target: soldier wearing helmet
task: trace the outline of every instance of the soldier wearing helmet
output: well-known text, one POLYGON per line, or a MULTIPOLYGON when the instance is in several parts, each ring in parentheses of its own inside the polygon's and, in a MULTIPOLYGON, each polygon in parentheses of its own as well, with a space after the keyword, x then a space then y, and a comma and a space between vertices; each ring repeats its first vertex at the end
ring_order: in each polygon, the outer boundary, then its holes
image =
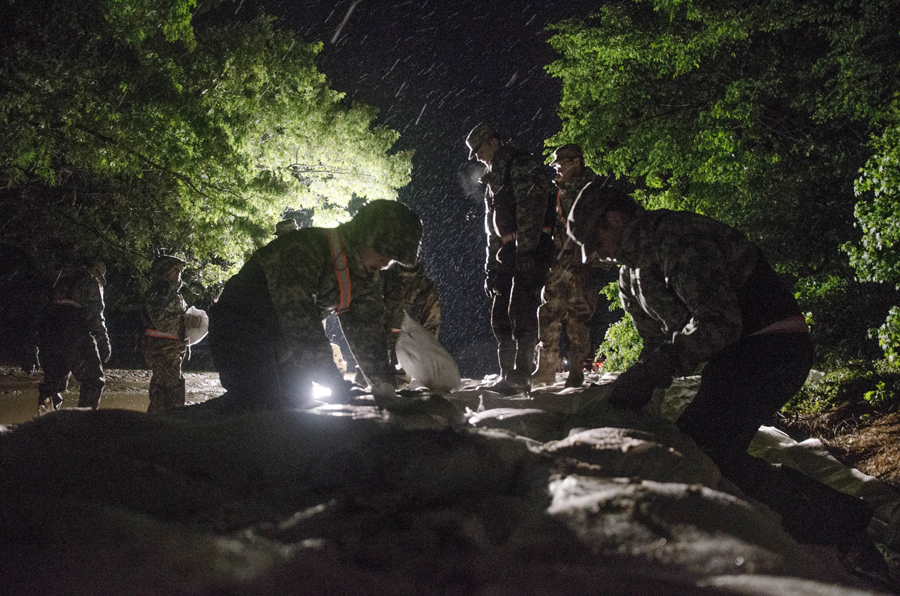
POLYGON ((351 350, 378 401, 394 394, 394 374, 387 356, 387 341, 384 334, 384 305, 379 271, 394 261, 415 266, 423 227, 415 213, 397 201, 377 200, 363 206, 351 220, 331 229, 308 227, 280 236, 254 253, 235 276, 229 279, 209 314, 209 339, 213 360, 227 393, 222 398, 227 406, 239 409, 280 409, 302 407, 311 400, 311 382, 331 388, 333 399, 345 399, 351 385, 335 365, 331 346, 321 323, 330 314, 336 313, 351 350))
POLYGON ((552 240, 548 224, 549 202, 549 181, 544 167, 528 152, 512 145, 502 143, 498 134, 491 126, 483 123, 472 128, 466 140, 470 159, 475 158, 487 166, 481 180, 485 185, 485 227, 487 243, 485 291, 492 300, 491 322, 492 330, 497 341, 500 378, 491 388, 499 392, 508 394, 530 390, 537 336, 537 308, 540 302, 540 292, 552 254, 552 240))
POLYGON ((145 301, 146 330, 144 340, 144 357, 152 372, 150 384, 148 413, 184 406, 186 397, 185 382, 181 367, 187 350, 185 329, 191 326, 190 315, 186 314, 187 306, 180 292, 183 285, 181 274, 186 264, 184 260, 176 256, 165 255, 155 258, 150 267, 151 286, 145 301))
POLYGON ((39 387, 39 413, 60 409, 63 400, 61 395, 66 389, 70 372, 80 384, 78 407, 98 408, 105 382, 103 366, 111 357, 110 341, 105 324, 103 286, 105 282, 106 267, 101 260, 89 260, 69 274, 61 277, 53 287, 50 307, 40 325, 40 362, 44 375, 43 381, 39 387))

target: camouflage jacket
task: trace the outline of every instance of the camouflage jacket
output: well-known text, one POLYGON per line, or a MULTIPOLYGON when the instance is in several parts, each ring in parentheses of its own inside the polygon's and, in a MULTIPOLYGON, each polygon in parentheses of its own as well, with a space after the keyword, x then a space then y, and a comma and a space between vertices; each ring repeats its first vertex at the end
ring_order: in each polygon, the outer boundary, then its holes
POLYGON ((395 338, 395 332, 401 328, 404 312, 408 313, 412 319, 419 323, 436 337, 439 333, 441 317, 439 294, 431 279, 426 275, 421 263, 411 268, 394 263, 388 268, 381 271, 386 318, 385 323, 392 345, 395 338))
POLYGON ((485 230, 487 238, 486 272, 500 268, 498 254, 504 245, 509 245, 513 238, 516 251, 529 252, 537 250, 547 211, 550 188, 544 167, 530 153, 505 146, 500 146, 481 180, 486 185, 485 200, 485 230))
POLYGON ((145 309, 150 327, 164 334, 184 339, 184 315, 188 307, 179 291, 183 285, 181 281, 173 282, 165 277, 161 277, 153 282, 145 301, 145 309))
MULTIPOLYGON (((554 179, 554 184, 557 188, 556 199, 556 216, 553 234, 556 253, 554 257, 554 267, 562 266, 567 269, 576 269, 582 267, 580 247, 573 241, 569 239, 566 230, 566 223, 570 211, 581 190, 589 183, 595 180, 597 176, 595 172, 589 168, 585 167, 580 175, 569 180, 554 179)), ((605 264, 597 258, 589 260, 588 265, 592 268, 609 268, 609 264, 605 264)))
POLYGON ((80 314, 80 320, 88 331, 96 340, 99 345, 109 345, 109 339, 104 317, 104 292, 102 284, 91 273, 87 268, 79 268, 74 272, 59 279, 53 288, 51 295, 51 308, 75 308, 80 314))
POLYGON ((796 301, 755 245, 742 233, 724 224, 695 213, 664 210, 641 211, 624 235, 615 260, 621 264, 619 286, 623 308, 631 315, 644 343, 641 359, 673 376, 691 374, 697 366, 730 344, 777 321, 801 313, 796 301))
MULTIPOLYGON (((239 316, 261 321, 262 329, 270 319, 276 321, 280 351, 284 360, 290 359, 313 373, 314 380, 327 384, 342 376, 334 362, 332 349, 321 322, 340 306, 341 292, 328 238, 329 229, 310 227, 286 233, 255 252, 240 271, 228 281, 218 304, 239 316)), ((351 286, 351 299, 348 310, 337 315, 355 359, 368 380, 394 382, 387 356, 387 340, 384 334, 384 305, 379 272, 369 274, 360 263, 359 246, 349 241, 345 224, 337 228, 346 258, 351 286)))

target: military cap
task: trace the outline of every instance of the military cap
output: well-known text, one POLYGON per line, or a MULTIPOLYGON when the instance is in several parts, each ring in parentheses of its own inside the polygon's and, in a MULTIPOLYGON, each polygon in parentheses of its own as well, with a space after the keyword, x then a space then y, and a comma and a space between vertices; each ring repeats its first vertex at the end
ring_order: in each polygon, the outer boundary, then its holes
POLYGON ((470 160, 474 158, 476 152, 481 146, 485 142, 491 138, 498 136, 496 130, 488 124, 480 123, 471 130, 467 136, 466 140, 466 144, 470 151, 469 156, 470 160))
POLYGON ((570 143, 561 146, 554 151, 553 156, 553 160, 549 165, 554 166, 558 162, 570 158, 579 158, 583 160, 583 153, 581 148, 578 144, 570 143))
POLYGON ((417 215, 410 209, 397 201, 385 200, 375 200, 362 207, 349 224, 363 245, 369 245, 379 254, 389 259, 408 265, 416 265, 419 247, 422 234, 422 224, 417 215))
POLYGON ((276 237, 288 232, 299 229, 299 227, 295 219, 289 218, 281 221, 276 224, 275 235, 276 237))

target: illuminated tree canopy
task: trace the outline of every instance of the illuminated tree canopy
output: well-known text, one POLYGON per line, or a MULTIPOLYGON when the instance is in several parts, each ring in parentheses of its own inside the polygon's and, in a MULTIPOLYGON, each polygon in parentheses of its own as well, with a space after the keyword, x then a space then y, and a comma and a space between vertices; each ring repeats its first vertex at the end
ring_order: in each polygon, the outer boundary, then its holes
POLYGON ((59 268, 73 255, 102 257, 114 268, 136 277, 158 250, 182 251, 188 257, 197 281, 215 286, 254 248, 269 239, 284 210, 314 209, 314 223, 328 225, 349 217, 346 207, 351 199, 394 199, 411 174, 411 154, 391 151, 399 133, 377 125, 374 107, 350 103, 329 85, 314 63, 321 44, 304 43, 263 15, 238 19, 232 3, 206 3, 198 10, 196 0, 100 0, 93 2, 42 0, 2 0, 0 43, 0 202, 3 242, 24 247, 59 268))
MULTIPOLYGON (((897 193, 892 197, 894 223, 886 227, 869 185, 854 186, 862 168, 876 153, 896 156, 897 136, 884 136, 892 121, 900 85, 900 6, 898 0, 817 1, 624 0, 605 4, 590 18, 555 24, 551 43, 561 56, 547 70, 562 81, 563 93, 559 111, 564 127, 547 145, 578 141, 585 149, 588 163, 599 172, 627 178, 639 183, 638 195, 648 206, 696 210, 741 228, 762 246, 781 271, 793 275, 817 333, 833 333, 835 342, 854 334, 865 339, 865 329, 884 318, 889 302, 898 300, 894 288, 865 287, 855 281, 861 259, 848 264, 846 249, 861 241, 861 229, 868 235, 896 226, 897 193), (864 220, 875 209, 881 215, 864 220)), ((883 264, 896 245, 871 258, 883 264)))

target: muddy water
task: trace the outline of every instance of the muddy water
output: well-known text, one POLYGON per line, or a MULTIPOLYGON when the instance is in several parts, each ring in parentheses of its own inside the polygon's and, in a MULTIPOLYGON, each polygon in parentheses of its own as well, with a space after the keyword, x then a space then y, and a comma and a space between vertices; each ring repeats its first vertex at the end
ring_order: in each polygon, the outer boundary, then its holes
MULTIPOLYGON (((29 376, 16 367, 0 366, 0 425, 19 424, 30 420, 37 416, 38 386, 44 376, 39 372, 29 376)), ((141 411, 146 411, 149 404, 148 390, 151 372, 147 370, 112 369, 106 371, 106 384, 100 404, 100 408, 114 408, 141 411)), ((219 382, 217 373, 185 373, 187 394, 187 403, 200 403, 225 392, 219 382)), ((62 408, 77 408, 79 383, 70 379, 67 391, 62 394, 63 399, 62 408)))

